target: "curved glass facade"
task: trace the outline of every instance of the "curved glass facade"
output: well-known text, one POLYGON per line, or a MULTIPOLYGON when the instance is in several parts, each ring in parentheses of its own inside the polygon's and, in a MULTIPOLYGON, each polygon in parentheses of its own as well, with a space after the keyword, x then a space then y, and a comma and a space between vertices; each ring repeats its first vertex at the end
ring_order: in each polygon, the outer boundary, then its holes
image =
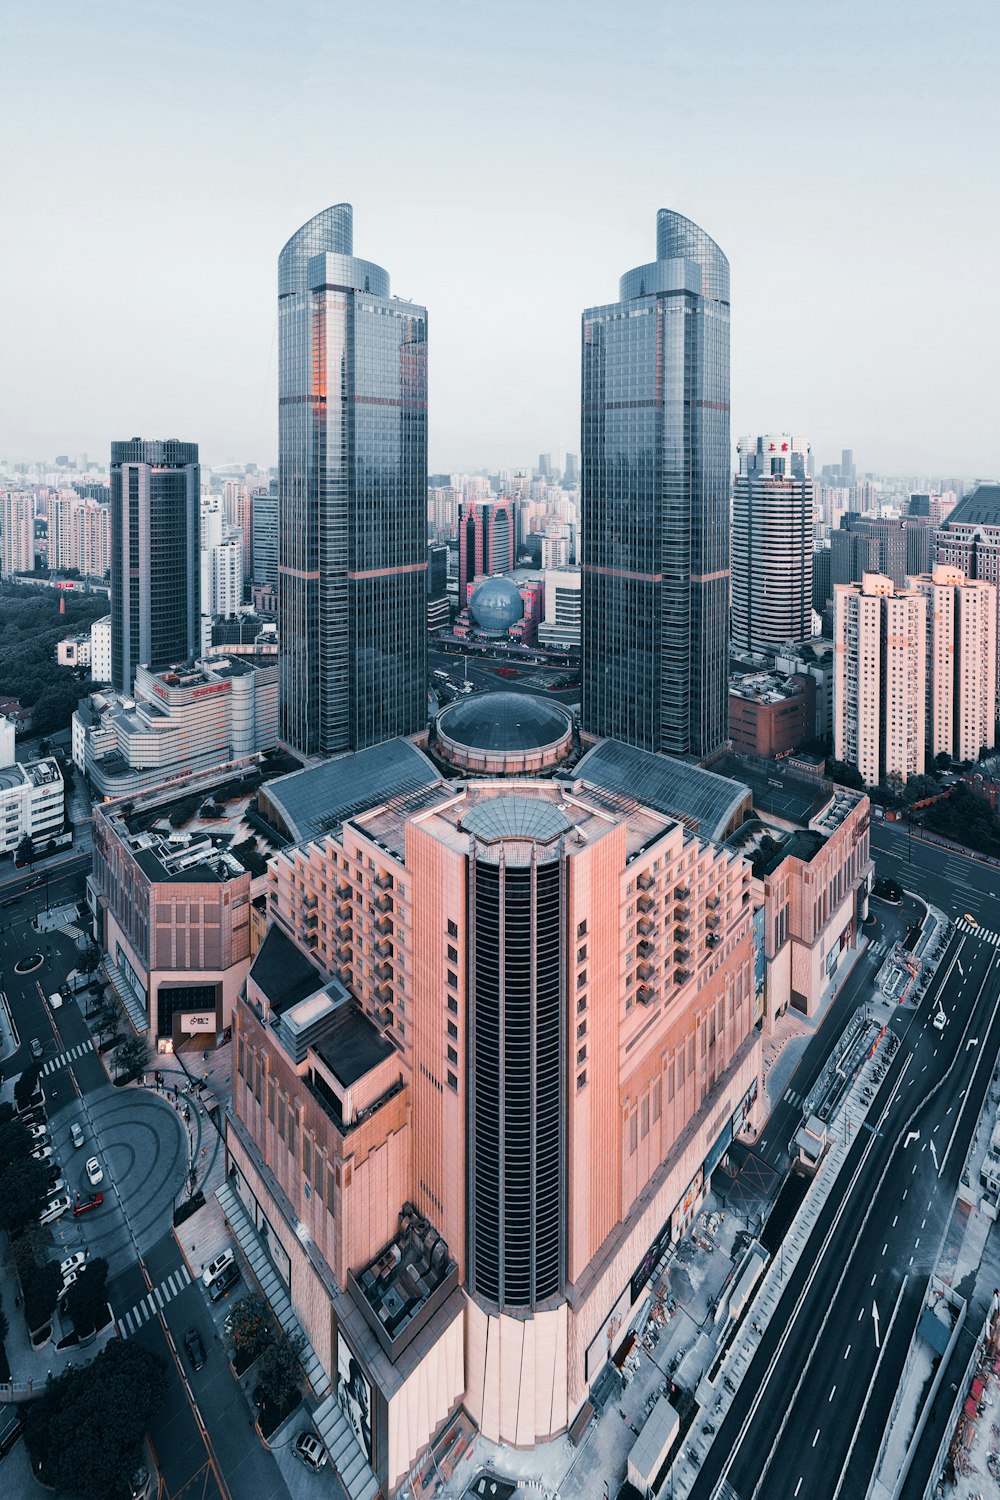
POLYGON ((582 526, 586 544, 582 572, 582 720, 586 730, 654 751, 705 758, 723 746, 728 734, 727 695, 729 588, 729 281, 727 259, 707 234, 684 217, 662 209, 657 216, 657 262, 624 275, 619 303, 588 309, 583 316, 582 401, 582 526))
POLYGON ((532 1309, 562 1292, 564 1279, 565 1168, 564 1143, 563 863, 560 854, 520 840, 488 848, 477 844, 470 862, 474 947, 470 965, 468 1129, 469 1193, 469 1290, 498 1309, 532 1309))
POLYGON ((423 728, 426 718, 426 310, 390 296, 389 277, 382 268, 353 256, 351 205, 337 204, 313 218, 286 244, 279 260, 279 593, 282 739, 302 753, 326 753, 363 748, 423 728))

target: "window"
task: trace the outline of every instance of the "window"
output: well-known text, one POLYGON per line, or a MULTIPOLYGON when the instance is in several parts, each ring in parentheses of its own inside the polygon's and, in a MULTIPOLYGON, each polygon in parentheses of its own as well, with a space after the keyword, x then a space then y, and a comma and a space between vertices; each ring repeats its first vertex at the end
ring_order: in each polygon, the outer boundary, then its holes
POLYGON ((447 924, 447 932, 449 937, 457 938, 458 934, 458 926, 453 920, 448 919, 447 924))
POLYGON ((587 1047, 584 1045, 578 1049, 577 1056, 577 1065, 583 1064, 587 1059, 587 1047))
POLYGON ((447 1008, 450 1013, 456 1015, 458 1014, 458 1002, 453 996, 447 996, 447 1008))
POLYGON ((586 985, 588 976, 587 975, 587 970, 583 969, 577 976, 577 988, 581 989, 586 985))
POLYGON ((458 1030, 454 1023, 449 1020, 447 1023, 447 1033, 450 1038, 457 1039, 458 1037, 458 1030))
POLYGON ((449 961, 457 964, 458 960, 458 951, 450 944, 447 949, 447 956, 449 961))
POLYGON ((577 1075, 576 1083, 577 1091, 581 1090, 586 1086, 587 1080, 587 1070, 585 1069, 577 1075))
POLYGON ((586 1010, 587 998, 585 995, 579 998, 577 1002, 577 1013, 580 1014, 586 1010))
POLYGON ((587 945, 585 944, 578 949, 577 956, 577 962, 584 962, 587 958, 588 954, 587 945))
POLYGON ((577 927, 577 939, 587 936, 587 920, 585 919, 579 923, 577 927))
POLYGON ((450 987, 457 988, 458 984, 458 978, 456 973, 451 970, 447 970, 447 982, 450 987))
POLYGON ((586 1036, 587 1032, 587 1024, 586 1020, 584 1020, 577 1025, 577 1036, 578 1040, 586 1036))
POLYGON ((447 1073, 447 1082, 450 1089, 457 1093, 458 1089, 458 1080, 456 1075, 449 1070, 447 1073))
POLYGON ((447 1056, 450 1063, 457 1065, 458 1061, 458 1055, 457 1050, 450 1046, 447 1047, 447 1056))
POLYGON ((637 1149, 637 1116, 634 1111, 629 1117, 628 1122, 628 1150, 630 1155, 635 1153, 637 1149))

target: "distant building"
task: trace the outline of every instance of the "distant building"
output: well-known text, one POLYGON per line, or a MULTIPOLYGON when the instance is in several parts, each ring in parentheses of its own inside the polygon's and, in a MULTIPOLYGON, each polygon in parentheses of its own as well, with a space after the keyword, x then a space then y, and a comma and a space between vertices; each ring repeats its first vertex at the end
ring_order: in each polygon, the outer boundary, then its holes
MULTIPOLYGON (((935 533, 935 559, 937 563, 960 569, 968 579, 989 582, 995 587, 1000 602, 1000 484, 980 484, 968 494, 951 510, 942 528, 935 533)), ((1000 704, 1000 665, 998 665, 998 704, 1000 704)), ((998 632, 1000 632, 1000 614, 998 614, 998 632)))
POLYGON ((502 497, 488 501, 463 502, 459 509, 459 601, 464 604, 469 584, 474 578, 507 572, 515 565, 515 519, 513 502, 502 497))
POLYGON ((111 693, 96 694, 80 703, 73 717, 73 760, 98 794, 105 797, 122 797, 160 786, 164 782, 271 749, 278 741, 278 673, 275 653, 259 656, 217 656, 153 673, 142 667, 136 673, 134 698, 111 693))
POLYGON ((91 638, 90 633, 66 637, 57 642, 56 649, 57 664, 61 666, 75 667, 89 667, 91 663, 91 638))
POLYGON ((797 675, 787 678, 775 673, 758 673, 729 679, 729 737, 735 752, 769 759, 787 753, 815 737, 816 685, 811 677, 797 675))
POLYGON ((136 438, 111 444, 112 540, 111 596, 112 640, 112 681, 119 692, 130 693, 139 666, 158 668, 168 663, 195 659, 200 643, 200 473, 197 444, 175 440, 149 441, 136 438))
POLYGON ((0 853, 14 853, 24 836, 30 836, 37 849, 42 850, 47 839, 62 832, 65 824, 65 788, 58 762, 54 757, 23 763, 12 763, 0 769, 0 853))
POLYGON ((545 615, 537 630, 540 644, 563 650, 580 650, 581 641, 581 570, 577 568, 550 569, 544 576, 545 615))
POLYGON ((35 559, 34 526, 34 501, 31 494, 15 490, 4 490, 0 496, 0 548, 0 572, 5 575, 20 572, 34 571, 35 559))
POLYGON ((821 545, 814 549, 812 555, 812 608, 817 614, 821 613, 832 598, 831 551, 829 545, 821 545))
POLYGON ((814 682, 815 696, 815 719, 812 734, 807 738, 830 739, 833 731, 834 671, 834 649, 832 641, 821 636, 799 644, 795 650, 776 653, 774 662, 776 671, 789 678, 794 675, 807 676, 814 682))
POLYGON ((968 580, 959 569, 940 564, 931 572, 911 579, 911 584, 925 597, 927 606, 926 727, 928 756, 944 753, 956 760, 977 760, 983 748, 992 749, 996 741, 997 693, 997 588, 986 580, 968 580))
POLYGON ((905 587, 908 566, 906 533, 901 518, 864 516, 852 513, 843 517, 840 527, 830 533, 832 585, 858 583, 865 573, 889 576, 898 588, 905 587))
POLYGON ((866 785, 876 785, 891 776, 902 781, 925 770, 926 662, 926 598, 916 589, 896 590, 891 577, 866 573, 861 583, 834 585, 834 634, 836 653, 834 704, 834 752, 837 759, 856 765, 866 785))
POLYGON ((91 656, 90 663, 92 681, 99 684, 111 683, 111 616, 107 615, 93 623, 90 633, 91 656))
POLYGON ((742 438, 738 446, 739 468, 734 482, 732 533, 732 643, 740 649, 758 651, 784 642, 805 640, 811 633, 813 496, 812 481, 808 471, 809 447, 807 441, 784 433, 742 438))
POLYGON ((267 492, 256 491, 252 497, 253 555, 253 582, 258 585, 269 586, 276 591, 278 580, 278 501, 276 481, 267 492))
POLYGON ((244 587, 244 537, 228 521, 225 504, 216 496, 204 498, 201 508, 201 607, 203 620, 208 621, 215 617, 228 617, 236 614, 242 608, 244 587))

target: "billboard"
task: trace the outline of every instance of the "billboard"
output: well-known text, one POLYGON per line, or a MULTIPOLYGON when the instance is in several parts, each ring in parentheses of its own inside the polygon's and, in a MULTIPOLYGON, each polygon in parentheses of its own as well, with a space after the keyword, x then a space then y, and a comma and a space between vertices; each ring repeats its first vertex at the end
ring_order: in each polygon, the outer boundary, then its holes
POLYGON ((358 1439, 368 1463, 372 1464, 372 1389, 359 1363, 346 1340, 342 1331, 338 1329, 337 1352, 338 1401, 358 1439))

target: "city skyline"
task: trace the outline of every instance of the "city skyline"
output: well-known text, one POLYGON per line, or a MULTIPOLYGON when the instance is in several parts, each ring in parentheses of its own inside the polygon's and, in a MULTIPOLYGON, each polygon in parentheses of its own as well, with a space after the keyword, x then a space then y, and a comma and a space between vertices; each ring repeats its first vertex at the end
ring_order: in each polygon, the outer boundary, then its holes
POLYGON ((713 230, 734 267, 733 429, 809 431, 819 463, 851 444, 867 470, 990 474, 996 467, 990 436, 993 380, 981 331, 998 296, 987 260, 998 208, 976 190, 971 143, 988 137, 995 111, 977 26, 988 8, 910 7, 904 31, 894 6, 802 17, 771 2, 702 18, 693 5, 631 6, 632 25, 648 29, 648 50, 592 6, 524 13, 509 35, 450 3, 418 18, 391 6, 394 49, 375 66, 380 43, 352 24, 285 26, 260 6, 220 5, 185 31, 183 3, 112 31, 107 3, 81 16, 62 3, 9 29, 13 118, 33 118, 29 148, 9 153, 9 179, 18 209, 7 246, 17 298, 5 317, 8 353, 0 450, 16 458, 51 449, 102 451, 117 431, 196 432, 209 465, 243 454, 269 466, 275 458, 276 329, 270 292, 273 262, 288 223, 302 223, 321 201, 352 200, 372 242, 394 244, 396 286, 434 309, 436 357, 430 372, 430 469, 499 466, 550 447, 577 451, 578 308, 613 292, 615 266, 640 260, 650 206, 662 202, 713 230), (100 254, 79 254, 68 277, 59 228, 75 216, 99 231, 100 254), (169 181, 188 211, 169 218, 139 212, 150 170, 169 181), (149 52, 170 61, 174 107, 161 118, 145 96, 149 52), (642 138, 665 165, 652 182, 619 170, 625 139, 642 138), (152 280, 159 313, 124 362, 110 330, 143 315, 152 280), (942 296, 941 242, 960 241, 963 272, 942 296), (484 349, 475 309, 488 296, 501 334, 484 349), (27 91, 44 57, 48 107, 39 114, 27 91), (258 103, 233 115, 226 68, 258 103), (114 65, 116 94, 97 100, 89 78, 114 65), (338 76, 336 115, 318 84, 328 70, 338 76), (423 70, 420 98, 404 85, 413 57, 423 70), (343 150, 332 173, 324 146, 335 128, 343 150), (782 89, 760 91, 755 80, 777 65, 782 89), (927 234, 927 182, 934 181, 935 233, 927 234), (407 173, 396 171, 395 144, 406 139, 407 173), (925 107, 961 93, 962 111, 925 107), (588 91, 600 80, 603 108, 591 110, 588 91), (779 208, 747 213, 749 195, 779 208))

